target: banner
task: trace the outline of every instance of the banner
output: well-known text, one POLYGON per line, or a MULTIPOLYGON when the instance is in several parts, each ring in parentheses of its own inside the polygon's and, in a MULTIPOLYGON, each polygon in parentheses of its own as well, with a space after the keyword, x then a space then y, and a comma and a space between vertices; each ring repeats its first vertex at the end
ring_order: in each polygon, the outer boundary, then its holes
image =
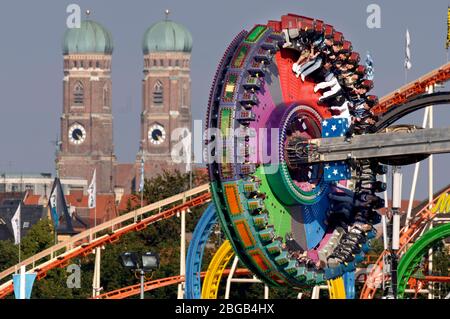
POLYGON ((406 41, 405 56, 406 54, 405 61, 405 67, 407 70, 411 69, 412 65, 411 60, 410 43, 410 36, 408 28, 406 31, 406 41))
POLYGON ((49 206, 51 211, 51 215, 53 220, 54 228, 57 229, 59 225, 59 218, 60 214, 58 214, 58 204, 57 206, 58 198, 58 190, 56 186, 57 185, 55 185, 52 192, 50 196, 49 202, 49 206))
POLYGON ((14 274, 13 276, 13 280, 14 294, 16 299, 30 299, 34 282, 36 277, 35 273, 31 274, 14 274), (24 278, 20 277, 24 276, 24 278), (23 289, 23 285, 25 286, 23 289))
POLYGON ((88 208, 91 209, 96 207, 96 170, 95 168, 93 175, 91 183, 88 189, 89 198, 88 201, 88 208))
POLYGON ((139 192, 142 192, 144 190, 145 176, 144 168, 145 164, 144 158, 143 155, 141 159, 140 174, 140 179, 139 192))
POLYGON ((365 77, 369 80, 374 80, 374 62, 372 57, 370 53, 368 52, 367 52, 365 61, 366 73, 367 76, 365 77))
POLYGON ((14 242, 16 245, 20 244, 21 238, 21 205, 20 203, 14 215, 11 220, 12 227, 14 236, 14 242))
POLYGON ((54 226, 55 230, 62 226, 61 230, 69 231, 69 232, 73 231, 72 223, 70 214, 69 214, 65 199, 64 194, 61 183, 59 178, 55 178, 52 190, 49 198, 48 207, 50 208, 51 216, 54 226), (62 220, 62 225, 59 224, 62 220))

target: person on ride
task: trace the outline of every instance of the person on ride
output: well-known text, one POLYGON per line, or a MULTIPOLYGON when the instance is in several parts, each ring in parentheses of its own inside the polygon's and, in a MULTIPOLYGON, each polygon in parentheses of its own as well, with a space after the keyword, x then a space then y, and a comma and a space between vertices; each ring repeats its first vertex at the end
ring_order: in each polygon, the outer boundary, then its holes
POLYGON ((373 88, 373 81, 369 80, 362 80, 364 81, 355 84, 354 87, 349 94, 350 97, 354 103, 355 104, 359 104, 365 102, 365 94, 373 88))
POLYGON ((359 75, 352 72, 347 72, 340 75, 342 76, 338 77, 340 78, 345 86, 348 88, 353 89, 355 84, 360 80, 360 76, 359 75))
POLYGON ((310 75, 310 74, 319 69, 322 65, 323 60, 320 56, 321 52, 320 51, 314 52, 314 48, 312 48, 311 54, 309 58, 310 60, 298 69, 297 77, 298 77, 300 73, 303 83, 305 80, 306 76, 310 75))
POLYGON ((366 96, 366 102, 370 108, 371 109, 376 105, 378 105, 379 101, 377 96, 373 95, 370 95, 366 96))
POLYGON ((323 90, 328 89, 319 99, 320 102, 323 102, 324 100, 336 97, 342 89, 337 78, 334 74, 334 73, 330 72, 330 74, 325 78, 324 82, 322 82, 318 84, 314 87, 314 91, 316 94, 319 90, 323 90))
POLYGON ((367 117, 370 112, 371 107, 370 106, 367 102, 363 102, 363 103, 357 105, 352 109, 352 113, 355 117, 359 118, 363 118, 367 117))
POLYGON ((298 70, 300 67, 302 65, 307 61, 310 56, 312 52, 311 53, 310 47, 306 46, 305 46, 301 52, 301 53, 297 61, 293 64, 292 71, 297 74, 297 78, 299 75, 298 70))
POLYGON ((353 129, 355 133, 360 134, 365 134, 371 126, 372 126, 377 122, 371 117, 368 117, 364 118, 355 118, 355 122, 353 126, 353 129))
POLYGON ((351 105, 352 105, 350 101, 346 100, 341 106, 331 106, 331 109, 334 111, 339 111, 339 115, 333 116, 333 118, 337 118, 346 119, 347 121, 347 123, 351 123, 351 116, 350 111, 351 105))

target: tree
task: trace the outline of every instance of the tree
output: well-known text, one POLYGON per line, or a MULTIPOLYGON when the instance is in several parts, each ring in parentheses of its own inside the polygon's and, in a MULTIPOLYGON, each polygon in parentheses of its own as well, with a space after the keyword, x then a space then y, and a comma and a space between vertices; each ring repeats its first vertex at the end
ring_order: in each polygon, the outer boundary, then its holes
POLYGON ((8 268, 18 263, 18 248, 14 243, 9 240, 3 240, 5 241, 0 241, 0 270, 3 270, 8 268))
POLYGON ((39 221, 34 225, 30 229, 26 236, 22 240, 21 244, 22 250, 22 255, 27 258, 54 245, 55 239, 54 230, 50 220, 46 218, 39 221))

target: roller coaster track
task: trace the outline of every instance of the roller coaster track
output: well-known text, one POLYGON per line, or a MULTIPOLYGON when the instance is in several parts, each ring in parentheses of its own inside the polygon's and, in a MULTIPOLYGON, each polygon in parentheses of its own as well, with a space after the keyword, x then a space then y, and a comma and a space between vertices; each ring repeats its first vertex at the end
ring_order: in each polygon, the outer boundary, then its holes
POLYGON ((344 281, 343 277, 338 277, 335 279, 329 280, 328 279, 327 284, 329 288, 330 299, 346 299, 346 293, 344 281))
POLYGON ((374 113, 378 115, 386 113, 389 110, 394 106, 400 105, 406 103, 410 99, 415 96, 422 94, 426 92, 427 87, 432 85, 447 82, 450 78, 450 62, 449 62, 417 79, 403 86, 387 95, 380 100, 379 104, 372 109, 374 113))
MULTIPOLYGON (((140 284, 136 284, 131 286, 122 288, 109 292, 99 295, 94 299, 124 299, 136 295, 140 294, 140 284)), ((155 280, 144 283, 144 291, 146 292, 172 285, 178 284, 184 281, 184 276, 172 276, 174 277, 169 277, 155 280)), ((235 272, 236 275, 248 275, 252 273, 248 270, 244 269, 237 269, 235 272)), ((205 277, 207 273, 205 272, 200 273, 200 277, 205 277)), ((224 275, 228 274, 230 270, 226 269, 223 273, 224 275)))
POLYGON ((204 280, 202 291, 202 299, 217 299, 218 291, 221 279, 225 269, 232 257, 233 259, 234 253, 233 248, 227 239, 221 246, 216 253, 211 261, 207 271, 207 274, 204 280))
POLYGON ((428 250, 433 244, 446 238, 450 236, 450 223, 433 228, 429 230, 420 237, 404 254, 399 263, 398 268, 398 298, 403 298, 404 293, 409 279, 416 266, 418 265, 422 257, 428 250))
POLYGON ((212 229, 218 221, 214 204, 210 204, 203 214, 196 226, 188 251, 186 262, 186 273, 185 296, 186 299, 200 299, 201 293, 201 280, 200 275, 204 250, 212 229))
MULTIPOLYGON (((229 241, 228 240, 223 243, 214 256, 207 270, 202 289, 202 299, 217 299, 220 282, 223 275, 229 272, 225 269, 229 262, 234 256, 234 251, 229 241)), ((343 277, 339 277, 335 279, 327 281, 330 294, 330 299, 346 299, 346 290, 343 277)))
POLYGON ((446 104, 450 103, 450 92, 435 92, 437 93, 425 94, 421 95, 414 98, 400 105, 391 108, 381 115, 380 114, 379 119, 372 129, 371 128, 372 132, 377 132, 387 127, 392 124, 396 121, 405 116, 411 113, 431 105, 437 105, 446 104))
MULTIPOLYGON (((4 279, 18 271, 22 265, 26 267, 28 272, 36 272, 38 280, 44 278, 48 271, 57 267, 65 267, 71 259, 80 256, 85 256, 91 254, 94 248, 98 247, 118 241, 122 236, 130 232, 142 230, 154 223, 171 218, 181 211, 197 206, 201 205, 209 201, 211 197, 209 190, 209 185, 206 184, 190 190, 144 207, 123 215, 76 235, 65 241, 49 248, 0 273, 0 280, 4 279), (166 206, 177 205, 173 207, 161 212, 166 206), (149 216, 144 215, 156 211, 156 214, 149 216), (121 225, 126 222, 132 222, 126 226, 121 225)), ((0 286, 0 299, 13 292, 13 284, 11 279, 0 286)))
MULTIPOLYGON (((400 255, 404 254, 408 248, 410 243, 420 235, 421 233, 433 219, 437 213, 433 208, 437 205, 441 195, 450 192, 450 188, 448 188, 442 192, 437 194, 432 202, 417 213, 411 222, 411 224, 402 228, 400 232, 400 247, 398 253, 400 255)), ((377 290, 377 285, 367 284, 373 280, 366 280, 365 284, 360 295, 360 299, 373 299, 377 290)), ((379 273, 383 263, 383 257, 388 254, 385 250, 380 255, 374 266, 368 276, 368 278, 374 278, 379 273)))
POLYGON ((348 272, 343 275, 344 284, 345 290, 346 299, 355 299, 355 279, 356 281, 355 271, 351 272, 348 272))

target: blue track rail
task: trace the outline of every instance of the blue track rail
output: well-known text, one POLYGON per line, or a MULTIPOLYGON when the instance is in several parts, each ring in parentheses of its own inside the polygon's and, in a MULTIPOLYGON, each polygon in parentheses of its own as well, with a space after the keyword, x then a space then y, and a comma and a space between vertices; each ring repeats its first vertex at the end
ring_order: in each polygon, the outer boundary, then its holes
POLYGON ((186 271, 185 294, 185 299, 200 299, 201 295, 201 280, 200 276, 202 263, 202 259, 205 247, 213 227, 218 221, 214 204, 212 202, 208 207, 200 219, 194 231, 193 236, 188 251, 186 261, 186 271))
POLYGON ((353 270, 352 272, 348 272, 344 273, 343 277, 346 294, 346 299, 355 299, 355 273, 353 270))

